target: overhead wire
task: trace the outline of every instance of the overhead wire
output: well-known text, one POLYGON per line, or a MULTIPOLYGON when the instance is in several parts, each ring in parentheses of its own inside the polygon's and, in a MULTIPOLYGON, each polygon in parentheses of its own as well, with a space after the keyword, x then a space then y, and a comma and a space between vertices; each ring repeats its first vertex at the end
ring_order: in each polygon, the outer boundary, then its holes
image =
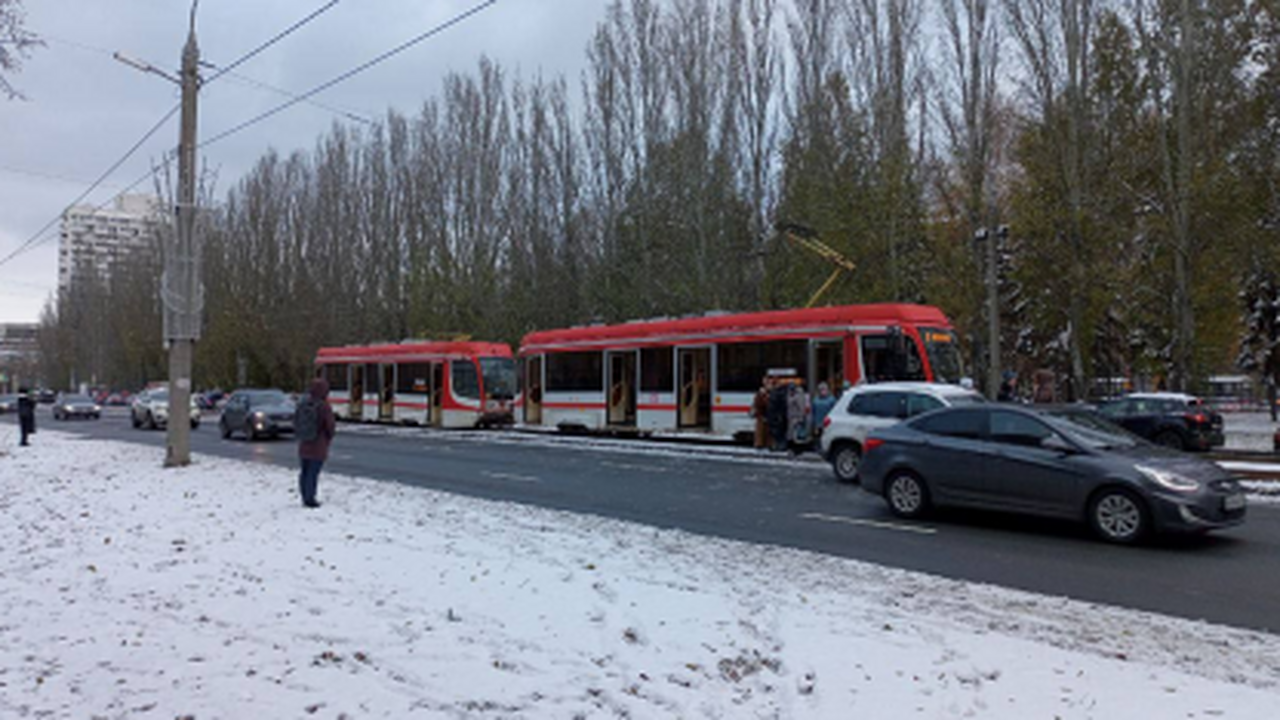
POLYGON ((495 4, 498 0, 485 0, 422 33, 319 85, 286 102, 272 108, 200 142, 197 147, 202 149, 223 140, 273 116, 365 71, 418 44, 464 21, 495 4))
MULTIPOLYGON (((86 189, 36 232, 23 241, 17 248, 0 259, 0 266, 4 266, 18 256, 49 240, 53 235, 42 238, 49 229, 60 220, 65 212, 79 203, 96 189, 172 118, 182 108, 179 101, 120 158, 115 162, 86 189)), ((243 55, 203 83, 208 85, 298 30, 337 5, 340 0, 330 0, 326 3, 243 55)), ((154 173, 154 168, 149 173, 95 209, 100 210, 112 201, 128 192, 154 173)), ((69 41, 62 42, 96 52, 97 48, 69 41)))

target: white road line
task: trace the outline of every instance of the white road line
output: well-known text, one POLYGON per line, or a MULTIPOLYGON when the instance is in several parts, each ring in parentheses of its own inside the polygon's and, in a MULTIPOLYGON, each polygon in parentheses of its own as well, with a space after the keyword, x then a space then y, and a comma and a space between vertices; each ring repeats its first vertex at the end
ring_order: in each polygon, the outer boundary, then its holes
POLYGON ((514 481, 535 483, 540 482, 539 478, 532 476, 528 476, 506 473, 486 471, 482 471, 481 475, 494 479, 510 480, 514 481))
POLYGON ((818 513, 806 513, 799 516, 806 519, 865 526, 931 535, 938 533, 935 528, 914 525, 910 525, 866 519, 829 515, 818 513))

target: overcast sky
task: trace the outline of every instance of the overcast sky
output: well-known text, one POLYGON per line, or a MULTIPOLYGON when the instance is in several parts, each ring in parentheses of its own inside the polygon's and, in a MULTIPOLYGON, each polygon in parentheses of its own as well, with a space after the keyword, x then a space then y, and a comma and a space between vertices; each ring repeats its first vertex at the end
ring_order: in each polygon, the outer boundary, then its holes
MULTIPOLYGON (((27 101, 0 101, 0 257, 7 255, 76 198, 177 102, 177 89, 164 80, 114 61, 106 51, 119 51, 166 69, 176 69, 187 27, 188 0, 25 0, 28 29, 47 39, 12 80, 28 97, 27 101)), ((317 102, 375 118, 391 107, 412 115, 427 97, 438 95, 445 72, 473 70, 482 54, 524 74, 568 75, 576 86, 590 34, 603 14, 605 0, 500 0, 479 15, 314 98, 317 102)), ((475 5, 479 0, 341 0, 334 8, 237 70, 252 80, 301 93, 475 5)), ((225 65, 323 5, 327 0, 202 0, 196 29, 203 59, 225 65)), ((219 196, 270 146, 286 152, 307 147, 339 117, 333 111, 302 104, 207 149, 203 160, 219 171, 219 196)), ((0 322, 34 321, 57 279, 57 238, 0 267, 0 322)), ((282 102, 286 98, 227 76, 201 93, 200 137, 209 137, 282 102)), ((177 143, 177 116, 87 200, 99 204, 148 171, 151 162, 177 143)))

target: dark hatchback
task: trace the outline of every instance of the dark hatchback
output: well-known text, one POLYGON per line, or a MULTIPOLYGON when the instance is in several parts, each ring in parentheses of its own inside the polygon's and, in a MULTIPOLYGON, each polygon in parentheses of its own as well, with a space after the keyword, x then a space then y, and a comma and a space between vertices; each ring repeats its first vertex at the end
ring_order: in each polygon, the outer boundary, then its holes
POLYGON ((1224 432, 1223 417, 1195 396, 1172 393, 1131 394, 1130 395, 1101 405, 1098 411, 1105 417, 1133 433, 1157 444, 1179 450, 1191 450, 1206 451, 1224 444, 1224 432))
POLYGON ((252 441, 262 437, 277 437, 282 434, 294 432, 295 403, 280 389, 242 389, 234 392, 223 408, 219 422, 221 436, 227 440, 236 431, 242 432, 246 439, 252 441))
POLYGON ((1246 516, 1246 499, 1241 485, 1218 465, 1147 443, 1086 409, 1062 408, 1047 411, 1007 406, 973 406, 938 410, 898 425, 873 432, 865 445, 861 468, 862 488, 885 499, 891 511, 902 517, 917 518, 936 506, 963 506, 1085 521, 1105 541, 1133 544, 1152 532, 1201 532, 1240 524, 1246 516))

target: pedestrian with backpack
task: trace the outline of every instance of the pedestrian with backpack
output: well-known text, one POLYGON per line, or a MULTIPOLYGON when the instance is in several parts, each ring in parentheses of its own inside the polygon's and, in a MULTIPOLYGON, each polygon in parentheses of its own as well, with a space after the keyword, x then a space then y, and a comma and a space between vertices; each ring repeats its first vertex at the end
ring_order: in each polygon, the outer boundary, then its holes
POLYGON ((319 474, 324 463, 327 459, 330 444, 335 434, 336 428, 335 416, 326 399, 329 391, 328 382, 323 378, 316 378, 311 383, 308 394, 301 399, 296 408, 294 426, 299 445, 299 455, 301 466, 299 481, 300 492, 303 506, 317 509, 320 505, 316 498, 319 474))

